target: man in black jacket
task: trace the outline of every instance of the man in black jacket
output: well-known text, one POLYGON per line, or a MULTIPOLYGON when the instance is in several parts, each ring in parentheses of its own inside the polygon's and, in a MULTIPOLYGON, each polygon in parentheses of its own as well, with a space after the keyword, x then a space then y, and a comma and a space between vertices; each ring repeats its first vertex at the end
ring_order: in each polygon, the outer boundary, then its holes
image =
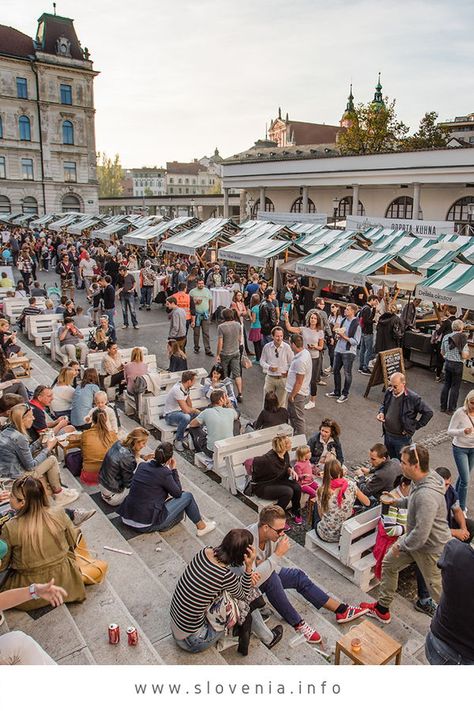
POLYGON ((367 302, 362 308, 359 313, 359 319, 362 333, 360 345, 359 364, 359 372, 366 375, 370 375, 370 371, 368 365, 373 356, 374 329, 373 330, 376 311, 379 301, 375 295, 370 295, 367 302))
POLYGON ((397 372, 390 377, 390 385, 385 394, 384 399, 376 418, 383 423, 384 441, 390 457, 400 459, 400 451, 405 446, 411 444, 414 433, 428 423, 433 416, 433 411, 417 393, 407 388, 404 374, 397 372))
POLYGON ((114 320, 115 306, 115 299, 116 293, 114 288, 112 285, 112 278, 108 275, 106 276, 102 276, 99 280, 99 286, 101 286, 103 307, 104 314, 108 317, 108 323, 115 333, 116 328, 114 320))
POLYGON ((272 288, 267 288, 264 293, 264 299, 260 306, 259 315, 261 326, 261 331, 263 338, 263 344, 269 343, 272 339, 272 330, 277 324, 278 318, 275 306, 276 295, 272 288))
POLYGON ((361 477, 358 480, 358 488, 367 496, 372 497, 378 501, 381 495, 384 491, 389 492, 393 489, 396 479, 403 473, 398 459, 391 459, 387 449, 383 443, 376 443, 371 448, 369 453, 370 463, 370 467, 362 467, 355 473, 361 477))

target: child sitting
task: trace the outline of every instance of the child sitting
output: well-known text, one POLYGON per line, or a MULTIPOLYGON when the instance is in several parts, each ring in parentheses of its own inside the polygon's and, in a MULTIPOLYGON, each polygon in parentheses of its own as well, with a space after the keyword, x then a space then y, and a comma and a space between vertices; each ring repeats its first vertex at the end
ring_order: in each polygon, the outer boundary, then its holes
POLYGON ((96 409, 105 412, 107 420, 107 426, 109 430, 117 434, 119 429, 118 424, 117 417, 113 408, 108 405, 108 400, 106 392, 100 391, 95 393, 94 398, 94 406, 84 418, 84 424, 90 424, 92 420, 92 414, 96 409))
POLYGON ((318 484, 315 479, 314 468, 310 461, 311 457, 311 450, 308 445, 304 445, 297 448, 296 453, 296 458, 297 460, 293 468, 296 475, 296 479, 301 487, 301 491, 309 495, 310 499, 314 499, 319 485, 318 484))
POLYGON ((203 391, 205 397, 210 400, 211 393, 216 390, 224 390, 235 409, 237 409, 237 401, 233 387, 232 380, 228 377, 226 377, 222 365, 219 363, 214 365, 209 373, 209 377, 204 380, 203 391))

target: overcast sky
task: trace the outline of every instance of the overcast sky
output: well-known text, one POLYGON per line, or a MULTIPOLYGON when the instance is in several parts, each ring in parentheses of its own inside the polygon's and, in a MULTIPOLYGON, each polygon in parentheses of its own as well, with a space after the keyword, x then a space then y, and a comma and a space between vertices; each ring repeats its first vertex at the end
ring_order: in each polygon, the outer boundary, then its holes
MULTIPOLYGON (((124 167, 164 164, 168 159, 185 161, 211 154, 216 146, 224 157, 246 149, 265 134, 265 124, 276 116, 279 105, 292 119, 337 124, 346 104, 349 84, 351 80, 356 101, 368 101, 373 95, 378 70, 382 72, 383 94, 397 99, 398 116, 414 130, 425 111, 436 110, 442 119, 474 111, 473 42, 474 2, 468 0, 335 0, 140 0, 57 0, 57 14, 73 18, 80 42, 89 48, 95 69, 101 72, 95 81, 96 127, 97 149, 110 154, 119 153, 124 167)), ((10 25, 34 37, 38 18, 44 11, 52 12, 52 3, 45 0, 0 0, 0 24, 10 25)))

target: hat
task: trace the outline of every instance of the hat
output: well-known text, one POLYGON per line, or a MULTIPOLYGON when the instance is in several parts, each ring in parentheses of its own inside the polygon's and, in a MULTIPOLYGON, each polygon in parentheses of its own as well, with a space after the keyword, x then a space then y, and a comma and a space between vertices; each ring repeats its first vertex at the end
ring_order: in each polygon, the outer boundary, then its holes
POLYGON ((2 540, 0 540, 0 560, 4 558, 8 550, 8 547, 6 543, 2 540))

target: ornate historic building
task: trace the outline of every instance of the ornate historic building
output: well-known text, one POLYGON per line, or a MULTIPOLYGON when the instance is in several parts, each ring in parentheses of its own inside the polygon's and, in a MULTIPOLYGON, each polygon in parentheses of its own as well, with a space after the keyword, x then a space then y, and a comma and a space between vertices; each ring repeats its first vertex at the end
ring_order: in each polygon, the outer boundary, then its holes
POLYGON ((75 31, 72 19, 45 13, 39 19, 35 40, 13 28, 0 25, 0 213, 15 212, 34 213, 75 211, 98 212, 98 187, 96 174, 95 117, 93 84, 96 74, 87 48, 82 48, 75 31))
POLYGON ((337 139, 337 135, 340 130, 340 126, 337 126, 290 120, 287 112, 285 120, 281 116, 281 108, 279 108, 278 117, 271 121, 268 133, 268 139, 273 142, 279 147, 304 145, 335 144, 337 139))

